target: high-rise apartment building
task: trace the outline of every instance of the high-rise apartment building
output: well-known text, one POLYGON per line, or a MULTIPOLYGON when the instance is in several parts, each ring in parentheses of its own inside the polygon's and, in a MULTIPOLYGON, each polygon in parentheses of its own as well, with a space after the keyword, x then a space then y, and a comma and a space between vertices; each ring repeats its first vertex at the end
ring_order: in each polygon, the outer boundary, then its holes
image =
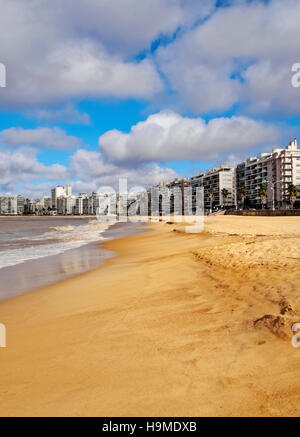
POLYGON ((6 195, 4 196, 0 196, 0 214, 3 215, 17 215, 18 211, 18 209, 17 196, 12 196, 6 195))
POLYGON ((268 189, 268 194, 267 201, 269 206, 272 206, 274 201, 274 206, 281 207, 285 207, 289 204, 288 187, 292 183, 300 189, 300 151, 295 138, 285 149, 279 148, 273 149, 272 153, 262 153, 256 157, 249 158, 244 162, 237 165, 236 172, 238 202, 241 203, 241 189, 245 186, 246 194, 246 201, 249 206, 255 208, 261 206, 261 201, 259 191, 263 184, 267 185, 268 189))
POLYGON ((85 200, 88 199, 88 195, 84 193, 80 193, 77 197, 76 195, 75 210, 75 214, 78 215, 83 215, 84 208, 85 200))
POLYGON ((24 208, 25 200, 23 196, 22 195, 18 195, 17 198, 17 213, 18 215, 22 215, 24 212, 24 208))
POLYGON ((72 188, 70 184, 68 184, 64 187, 65 191, 66 197, 72 196, 72 188))
POLYGON ((218 168, 214 168, 206 171, 207 172, 203 175, 204 199, 204 209, 210 209, 211 202, 210 195, 210 190, 213 190, 213 199, 212 204, 214 209, 219 209, 225 206, 232 207, 236 205, 235 169, 226 165, 222 165, 218 168), (223 188, 227 190, 228 194, 226 199, 222 194, 223 188))
POLYGON ((40 198, 40 202, 44 211, 50 211, 52 208, 52 198, 47 196, 44 196, 40 198))
POLYGON ((52 205, 52 209, 56 210, 57 208, 57 199, 61 197, 66 197, 66 192, 64 187, 60 185, 57 186, 51 190, 52 205))
MULTIPOLYGON (((52 205, 52 209, 57 210, 58 210, 58 199, 61 198, 72 198, 72 188, 70 184, 67 184, 65 187, 61 185, 59 185, 52 189, 51 191, 52 205)), ((60 211, 62 208, 62 204, 60 201, 60 211)), ((57 213, 62 213, 60 212, 59 212, 57 213)))

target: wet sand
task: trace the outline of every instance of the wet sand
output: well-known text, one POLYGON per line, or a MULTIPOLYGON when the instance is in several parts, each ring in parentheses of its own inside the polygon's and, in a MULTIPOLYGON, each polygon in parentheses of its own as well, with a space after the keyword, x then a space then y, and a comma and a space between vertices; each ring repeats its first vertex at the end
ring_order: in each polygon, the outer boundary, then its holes
POLYGON ((300 320, 300 217, 245 217, 221 216, 206 218, 205 232, 198 234, 185 234, 183 224, 151 223, 149 232, 103 243, 104 247, 117 253, 117 257, 108 260, 101 268, 18 297, 0 303, 0 320, 7 328, 7 348, 0 349, 0 416, 272 416, 300 416, 300 348, 292 348, 292 325, 300 320))

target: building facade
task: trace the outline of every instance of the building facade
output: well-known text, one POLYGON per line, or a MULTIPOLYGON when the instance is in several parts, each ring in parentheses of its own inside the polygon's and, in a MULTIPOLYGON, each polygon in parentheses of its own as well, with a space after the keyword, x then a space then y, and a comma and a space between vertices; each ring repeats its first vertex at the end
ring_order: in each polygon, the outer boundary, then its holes
POLYGON ((0 196, 0 214, 3 215, 17 215, 18 213, 18 201, 17 196, 13 196, 5 195, 4 196, 0 196))
POLYGON ((206 171, 202 178, 203 182, 204 192, 204 208, 208 210, 211 205, 210 191, 213 190, 213 198, 212 205, 213 209, 220 209, 224 207, 234 207, 236 204, 236 190, 235 169, 226 165, 223 165, 218 168, 214 168, 206 171), (228 195, 225 199, 222 193, 223 188, 228 191, 228 195))
MULTIPOLYGON (((242 203, 241 190, 244 186, 246 193, 246 205, 253 208, 261 208, 261 201, 259 191, 262 185, 266 185, 268 189, 267 203, 269 207, 272 207, 285 208, 290 204, 288 192, 288 186, 292 184, 296 185, 300 193, 300 150, 298 146, 296 138, 284 149, 280 148, 273 149, 272 153, 262 153, 256 157, 252 157, 237 165, 236 172, 237 195, 239 207, 242 203)), ((300 199, 297 199, 297 203, 299 204, 300 199)))
POLYGON ((57 202, 58 198, 65 197, 66 197, 66 192, 64 187, 60 185, 57 186, 51 190, 52 205, 52 209, 55 210, 59 209, 58 208, 57 202))

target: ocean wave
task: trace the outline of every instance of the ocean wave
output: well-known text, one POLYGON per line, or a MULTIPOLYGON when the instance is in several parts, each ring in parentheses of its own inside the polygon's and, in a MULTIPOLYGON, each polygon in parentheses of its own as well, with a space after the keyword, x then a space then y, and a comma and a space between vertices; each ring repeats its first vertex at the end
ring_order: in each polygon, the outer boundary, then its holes
POLYGON ((74 226, 57 226, 49 228, 52 230, 65 231, 63 230, 69 231, 74 230, 74 226))
POLYGON ((26 261, 59 254, 71 249, 74 249, 94 241, 100 241, 104 239, 103 234, 113 223, 100 223, 96 221, 96 223, 91 223, 74 226, 62 226, 52 227, 42 235, 30 236, 22 237, 29 240, 30 244, 28 247, 14 249, 10 249, 0 252, 0 269, 22 263, 26 261))

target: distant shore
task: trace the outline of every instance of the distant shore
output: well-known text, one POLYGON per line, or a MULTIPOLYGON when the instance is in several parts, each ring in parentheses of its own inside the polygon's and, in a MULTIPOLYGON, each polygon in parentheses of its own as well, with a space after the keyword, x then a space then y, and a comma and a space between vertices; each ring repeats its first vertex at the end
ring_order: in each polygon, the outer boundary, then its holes
POLYGON ((300 268, 300 219, 296 217, 255 217, 213 216, 205 218, 205 230, 200 234, 184 234, 184 224, 152 223, 146 227, 148 232, 104 243, 104 248, 118 253, 117 257, 107 260, 101 268, 0 303, 0 321, 7 327, 7 349, 1 349, 0 410, 2 416, 288 416, 300 416, 300 349, 292 348, 292 324, 300 321, 300 268))
POLYGON ((34 215, 0 215, 0 219, 3 218, 48 218, 72 218, 72 219, 76 218, 80 219, 81 217, 82 219, 91 218, 97 219, 97 216, 95 215, 36 215, 32 214, 34 215))

